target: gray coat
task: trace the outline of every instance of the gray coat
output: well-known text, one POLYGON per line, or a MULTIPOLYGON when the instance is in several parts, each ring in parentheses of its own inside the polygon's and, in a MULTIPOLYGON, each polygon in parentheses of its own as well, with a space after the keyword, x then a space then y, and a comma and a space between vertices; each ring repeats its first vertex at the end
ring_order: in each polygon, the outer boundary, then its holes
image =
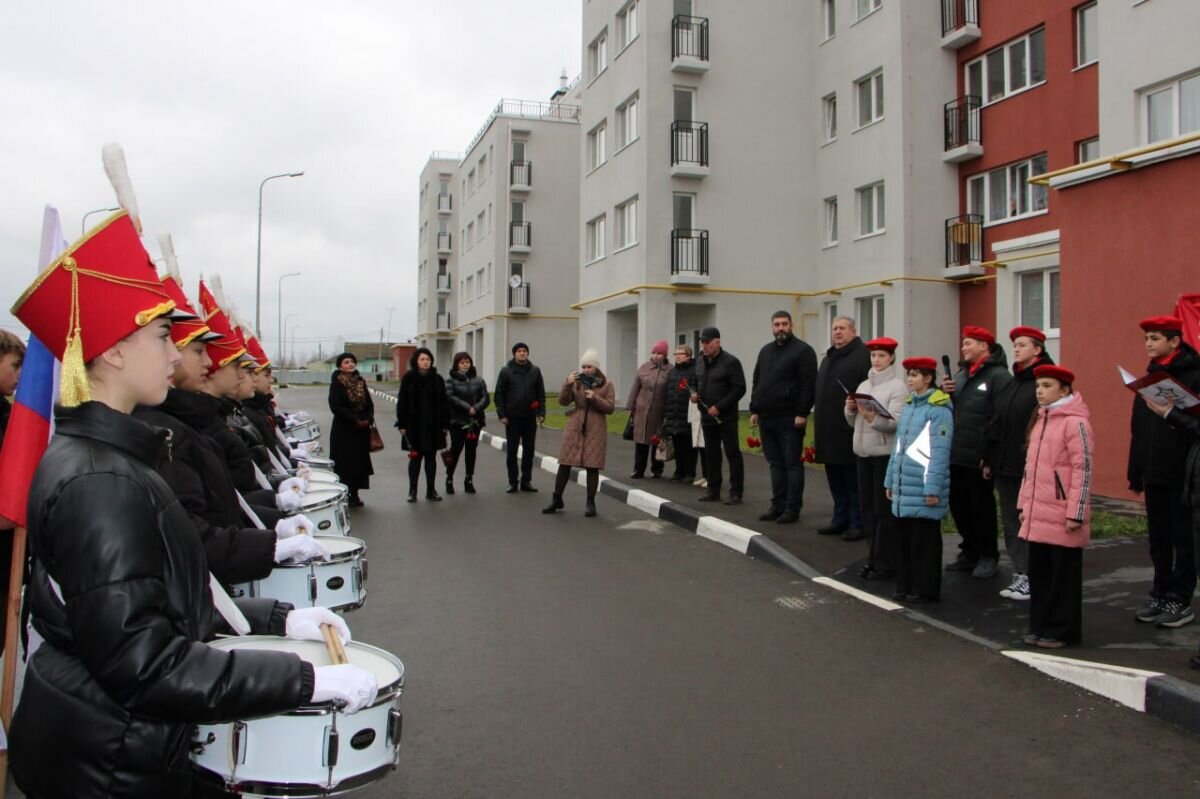
POLYGON ((666 401, 667 377, 670 367, 665 361, 657 365, 649 361, 639 367, 626 404, 634 419, 634 443, 649 444, 651 436, 658 434, 663 423, 666 401))

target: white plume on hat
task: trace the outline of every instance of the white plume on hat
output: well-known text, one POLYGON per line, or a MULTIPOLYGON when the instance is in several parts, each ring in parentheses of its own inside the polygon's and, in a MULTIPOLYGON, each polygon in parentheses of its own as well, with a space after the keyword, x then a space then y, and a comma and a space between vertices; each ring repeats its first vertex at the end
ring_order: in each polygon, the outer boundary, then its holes
POLYGON ((219 274, 213 273, 209 281, 209 287, 219 307, 228 316, 233 312, 227 300, 223 287, 223 283, 219 274))
POLYGON ((600 363, 597 350, 594 348, 588 348, 583 354, 580 359, 581 366, 590 366, 600 369, 600 363))
POLYGON ((119 206, 127 211, 135 227, 140 234, 142 230, 139 211, 136 198, 128 172, 122 147, 116 143, 104 144, 102 151, 102 159, 106 173, 116 193, 119 206))
POLYGON ((167 274, 182 288, 183 282, 173 244, 173 240, 170 233, 163 233, 158 236, 159 245, 165 264, 167 274))

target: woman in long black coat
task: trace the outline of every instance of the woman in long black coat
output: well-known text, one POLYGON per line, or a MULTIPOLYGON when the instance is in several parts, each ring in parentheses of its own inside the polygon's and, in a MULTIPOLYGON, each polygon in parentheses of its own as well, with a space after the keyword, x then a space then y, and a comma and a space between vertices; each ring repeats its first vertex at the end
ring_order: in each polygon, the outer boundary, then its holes
POLYGON ((360 490, 369 489, 369 483, 373 470, 370 454, 370 430, 374 423, 374 406, 366 382, 358 372, 356 357, 347 351, 338 356, 331 382, 328 403, 334 416, 330 434, 330 456, 334 461, 334 468, 340 480, 349 490, 349 506, 360 507, 364 504, 359 495, 360 490))
POLYGON ((433 355, 429 349, 422 347, 416 349, 410 359, 408 371, 401 380, 398 396, 396 426, 403 436, 402 447, 409 451, 409 502, 417 501, 417 485, 423 463, 427 486, 426 499, 433 501, 442 501, 435 488, 436 459, 438 451, 446 447, 446 432, 449 426, 449 407, 444 380, 435 369, 433 355))

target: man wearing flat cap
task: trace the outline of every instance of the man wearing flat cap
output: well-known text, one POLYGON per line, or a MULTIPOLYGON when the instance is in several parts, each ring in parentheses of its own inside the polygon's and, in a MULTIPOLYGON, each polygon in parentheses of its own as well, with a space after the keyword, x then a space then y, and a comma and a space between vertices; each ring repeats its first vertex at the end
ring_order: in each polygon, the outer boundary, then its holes
POLYGON ((730 491, 725 504, 734 505, 741 504, 744 490, 744 463, 739 444, 738 423, 738 403, 747 390, 743 368, 739 360, 721 347, 720 330, 710 325, 700 330, 701 357, 698 362, 696 372, 697 391, 692 395, 692 402, 698 404, 701 414, 704 445, 703 464, 708 487, 700 501, 710 502, 719 501, 723 479, 721 453, 723 447, 730 466, 730 491))

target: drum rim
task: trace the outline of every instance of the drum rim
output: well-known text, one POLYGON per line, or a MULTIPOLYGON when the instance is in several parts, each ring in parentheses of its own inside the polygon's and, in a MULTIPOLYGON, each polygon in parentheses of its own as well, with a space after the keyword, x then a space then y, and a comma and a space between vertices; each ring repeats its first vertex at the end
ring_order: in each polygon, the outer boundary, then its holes
MULTIPOLYGON (((360 546, 356 549, 347 552, 334 554, 327 560, 314 558, 306 561, 287 561, 280 563, 275 563, 273 569, 280 568, 294 569, 299 568, 307 569, 311 566, 319 566, 325 564, 339 564, 353 561, 366 555, 367 545, 364 540, 346 535, 312 535, 313 539, 332 539, 340 541, 348 540, 358 542, 360 546)), ((244 584, 261 583, 263 578, 249 581, 244 584)))
POLYGON ((394 753, 390 762, 355 775, 350 775, 334 784, 328 785, 309 783, 286 783, 250 780, 232 782, 216 772, 193 762, 192 767, 194 771, 200 772, 201 779, 211 784, 222 786, 229 790, 246 794, 254 794, 305 799, 313 799, 353 791, 380 780, 389 772, 395 769, 399 755, 399 741, 392 745, 394 753))
MULTIPOLYGON (((340 493, 332 497, 317 504, 306 505, 302 505, 299 512, 303 514, 313 511, 323 510, 329 507, 334 506, 340 503, 342 499, 342 495, 340 493)), ((307 493, 305 496, 309 496, 307 493)))

